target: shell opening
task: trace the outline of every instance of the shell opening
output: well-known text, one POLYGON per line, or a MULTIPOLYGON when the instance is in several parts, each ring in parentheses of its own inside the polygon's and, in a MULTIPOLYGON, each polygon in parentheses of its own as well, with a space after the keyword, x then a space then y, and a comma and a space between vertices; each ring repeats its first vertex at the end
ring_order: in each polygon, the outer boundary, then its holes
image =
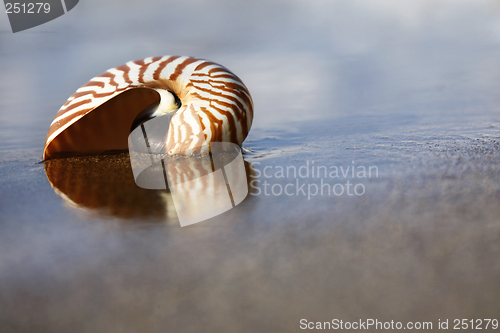
POLYGON ((162 90, 158 89, 157 91, 160 95, 160 100, 153 103, 146 107, 143 111, 138 114, 133 123, 130 132, 136 129, 137 127, 154 118, 157 117, 168 115, 172 116, 182 105, 181 101, 175 93, 168 90, 162 90))

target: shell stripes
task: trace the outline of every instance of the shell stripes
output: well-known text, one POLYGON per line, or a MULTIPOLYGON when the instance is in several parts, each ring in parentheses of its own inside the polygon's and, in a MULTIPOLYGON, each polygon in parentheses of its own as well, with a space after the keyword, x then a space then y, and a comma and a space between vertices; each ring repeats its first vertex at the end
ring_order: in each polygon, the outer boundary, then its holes
POLYGON ((207 142, 231 142, 241 145, 250 130, 253 117, 253 103, 248 89, 236 75, 220 65, 205 60, 182 56, 165 56, 161 57, 152 57, 130 62, 108 70, 100 75, 93 78, 74 93, 59 110, 50 126, 44 150, 44 159, 49 158, 48 147, 58 141, 58 136, 80 119, 104 103, 131 89, 138 88, 149 88, 155 90, 165 89, 171 91, 181 100, 182 106, 172 118, 167 143, 167 152, 171 154, 180 154, 187 153, 207 142))

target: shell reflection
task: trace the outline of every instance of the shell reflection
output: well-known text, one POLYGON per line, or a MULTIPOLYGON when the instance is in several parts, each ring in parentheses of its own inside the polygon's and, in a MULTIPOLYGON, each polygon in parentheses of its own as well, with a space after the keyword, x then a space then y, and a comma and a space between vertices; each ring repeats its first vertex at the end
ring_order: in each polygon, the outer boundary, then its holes
MULTIPOLYGON (((163 157, 164 168, 159 155, 158 161, 152 164, 148 155, 149 165, 138 176, 137 183, 149 189, 137 186, 128 152, 114 155, 103 155, 45 160, 45 170, 48 179, 55 191, 64 201, 70 207, 82 210, 93 215, 108 217, 115 217, 126 220, 152 221, 176 223, 180 220, 176 211, 182 211, 185 216, 200 216, 207 207, 219 207, 223 204, 214 198, 221 198, 221 194, 229 192, 220 178, 210 180, 207 175, 214 175, 214 163, 227 163, 235 154, 222 154, 219 158, 195 157, 163 157), (159 183, 150 174, 158 175, 159 171, 172 182, 167 187, 164 178, 159 183), (173 193, 175 193, 175 206, 173 193)), ((226 166, 226 177, 232 173, 234 179, 227 179, 229 184, 235 184, 237 177, 239 184, 231 186, 240 188, 244 185, 247 191, 252 171, 251 164, 241 159, 246 176, 233 172, 226 166)), ((238 202, 244 199, 236 196, 233 191, 233 200, 238 202)), ((137 163, 138 159, 131 159, 137 163)))
POLYGON ((134 175, 137 185, 144 188, 161 189, 170 189, 180 224, 184 226, 199 222, 218 215, 236 206, 243 201, 249 192, 244 162, 240 148, 236 144, 225 142, 213 142, 201 149, 210 153, 193 156, 180 155, 174 156, 162 154, 153 154, 144 152, 150 147, 144 144, 144 140, 130 140, 130 154, 134 175))

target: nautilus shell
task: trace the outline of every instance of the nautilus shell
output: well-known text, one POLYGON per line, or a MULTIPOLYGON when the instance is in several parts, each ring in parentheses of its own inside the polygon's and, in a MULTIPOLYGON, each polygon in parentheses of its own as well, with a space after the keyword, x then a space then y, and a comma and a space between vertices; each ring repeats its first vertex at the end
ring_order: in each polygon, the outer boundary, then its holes
POLYGON ((86 155, 111 151, 128 150, 128 135, 147 110, 147 116, 155 117, 169 114, 171 118, 166 137, 163 138, 165 154, 198 154, 204 145, 211 142, 230 142, 241 145, 250 130, 253 117, 253 103, 248 89, 236 75, 221 65, 205 60, 182 56, 163 56, 128 62, 123 65, 113 68, 92 79, 73 94, 59 110, 49 129, 44 150, 43 159, 76 155, 86 155))

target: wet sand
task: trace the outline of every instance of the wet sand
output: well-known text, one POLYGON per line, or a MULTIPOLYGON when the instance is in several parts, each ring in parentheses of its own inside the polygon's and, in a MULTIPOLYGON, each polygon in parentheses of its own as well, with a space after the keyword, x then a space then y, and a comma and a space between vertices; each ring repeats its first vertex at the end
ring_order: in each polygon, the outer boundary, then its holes
MULTIPOLYGON (((499 261, 500 137, 493 135, 498 125, 476 129, 476 138, 443 128, 442 135, 430 137, 420 126, 409 124, 393 128, 392 133, 365 130, 363 134, 344 135, 331 146, 336 134, 303 133, 300 146, 280 146, 278 138, 249 141, 249 146, 264 146, 271 140, 274 148, 261 157, 256 150, 245 158, 262 172, 266 166, 275 171, 281 166, 303 167, 307 162, 325 166, 376 165, 379 171, 378 177, 337 179, 329 178, 266 178, 263 173, 254 184, 263 190, 259 196, 255 187, 243 203, 224 214, 182 229, 174 217, 144 216, 145 199, 150 198, 151 212, 160 211, 155 191, 139 190, 137 197, 120 198, 132 181, 123 181, 123 188, 116 187, 116 180, 98 178, 103 168, 117 168, 127 175, 126 155, 86 159, 75 166, 71 161, 50 162, 75 168, 81 167, 95 177, 93 183, 105 182, 100 192, 110 200, 98 199, 100 207, 67 205, 50 187, 42 164, 29 160, 2 163, 1 284, 2 327, 10 331, 101 332, 112 330, 124 332, 205 331, 299 331, 299 320, 328 321, 337 318, 346 321, 373 318, 385 321, 431 321, 437 326, 438 319, 473 318, 495 318, 500 307, 499 261), (309 200, 303 195, 264 195, 263 180, 275 185, 294 184, 298 181, 317 185, 321 179, 333 185, 348 180, 365 185, 365 195, 316 195, 309 200), (314 144, 319 146, 311 151, 303 148, 314 144)), ((367 120, 366 128, 383 126, 367 120)), ((330 124, 315 125, 320 130, 330 124)))

